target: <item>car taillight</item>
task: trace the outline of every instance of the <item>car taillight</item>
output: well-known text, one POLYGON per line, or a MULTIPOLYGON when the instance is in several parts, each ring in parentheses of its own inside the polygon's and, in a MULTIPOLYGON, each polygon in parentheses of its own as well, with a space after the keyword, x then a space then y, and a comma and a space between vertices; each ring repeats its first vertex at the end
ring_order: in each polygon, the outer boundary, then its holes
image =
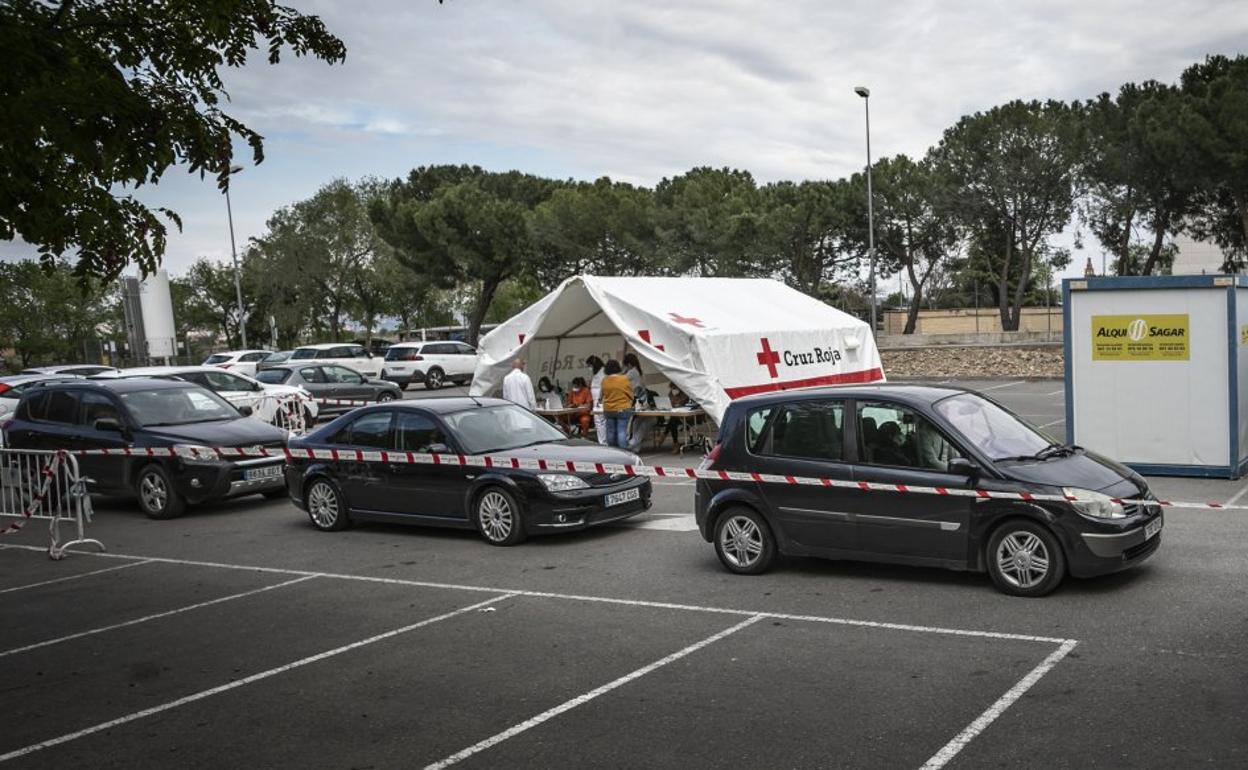
POLYGON ((3 394, 12 389, 11 385, 4 383, 0 383, 0 394, 3 394))
POLYGON ((722 444, 717 442, 712 449, 703 459, 698 468, 700 470, 711 470, 718 458, 721 450, 722 444))
POLYGON ((231 368, 232 364, 226 363, 222 364, 219 364, 218 367, 223 369, 227 369, 231 368))

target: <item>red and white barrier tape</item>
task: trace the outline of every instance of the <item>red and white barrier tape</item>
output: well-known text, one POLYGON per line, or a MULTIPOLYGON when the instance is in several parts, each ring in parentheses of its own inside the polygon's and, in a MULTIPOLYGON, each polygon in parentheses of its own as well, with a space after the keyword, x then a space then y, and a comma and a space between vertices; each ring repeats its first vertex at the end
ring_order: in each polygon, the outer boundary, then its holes
POLYGON ((373 401, 349 399, 339 399, 317 398, 314 402, 322 406, 364 406, 373 404, 378 402, 373 401))
POLYGON ((45 465, 39 471, 40 480, 38 490, 21 514, 22 518, 12 523, 0 530, 0 536, 19 532, 27 521, 31 519, 42 504, 52 486, 54 478, 60 465, 64 460, 65 452, 61 451, 53 455, 45 465))
MULTIPOLYGON (((74 454, 119 456, 178 457, 185 459, 235 459, 265 457, 343 462, 402 464, 536 470, 575 473, 616 474, 691 481, 697 479, 799 485, 863 491, 1035 502, 1070 502, 1080 499, 1073 496, 951 487, 934 487, 694 468, 566 461, 491 455, 436 454, 379 450, 252 448, 206 448, 202 449, 136 448, 85 450, 74 454)), ((1248 509, 1248 505, 1224 505, 1216 502, 1202 503, 1110 498, 1118 504, 1156 505, 1175 508, 1218 509, 1248 509)))

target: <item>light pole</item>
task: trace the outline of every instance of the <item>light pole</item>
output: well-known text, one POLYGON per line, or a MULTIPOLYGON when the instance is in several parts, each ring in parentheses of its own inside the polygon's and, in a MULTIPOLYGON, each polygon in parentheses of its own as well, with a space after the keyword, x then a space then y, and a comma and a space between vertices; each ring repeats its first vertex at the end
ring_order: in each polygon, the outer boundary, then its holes
POLYGON ((869 283, 871 314, 870 312, 872 336, 876 334, 877 322, 876 299, 877 292, 876 285, 876 273, 873 218, 873 205, 870 139, 869 106, 870 89, 863 86, 856 86, 853 91, 864 99, 864 103, 866 123, 866 138, 867 166, 866 170, 867 184, 869 255, 869 283))
MULTIPOLYGON (((247 349, 247 342, 243 302, 241 288, 240 272, 235 243, 235 238, 232 217, 232 209, 229 192, 228 180, 225 191, 233 265, 237 304, 239 316, 239 325, 242 349, 247 349)), ((239 165, 232 165, 228 171, 231 176, 242 171, 243 167, 239 165)))

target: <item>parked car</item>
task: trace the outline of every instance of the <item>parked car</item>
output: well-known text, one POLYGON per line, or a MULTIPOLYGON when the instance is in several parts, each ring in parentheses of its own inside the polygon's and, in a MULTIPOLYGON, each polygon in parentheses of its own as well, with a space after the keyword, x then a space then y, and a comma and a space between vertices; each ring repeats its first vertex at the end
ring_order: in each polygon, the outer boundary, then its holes
POLYGON ((0 377, 0 422, 10 419, 15 411, 22 395, 28 390, 36 386, 49 383, 81 379, 79 375, 35 374, 21 374, 9 376, 0 377))
POLYGON ((269 350, 251 350, 229 351, 213 354, 203 361, 203 366, 213 366, 251 376, 256 373, 258 364, 272 354, 269 350))
POLYGON ((376 356, 384 356, 385 352, 394 344, 392 340, 388 340, 381 338, 375 337, 367 342, 362 339, 353 340, 353 344, 361 345, 367 348, 369 352, 376 356))
POLYGON ((333 343, 296 347, 287 363, 315 361, 319 363, 338 364, 355 370, 370 378, 380 378, 382 373, 382 359, 368 352, 362 345, 333 343))
POLYGON ((1000 591, 1019 596, 1041 596, 1053 590, 1068 573, 1083 578, 1128 568, 1150 557, 1160 545, 1163 514, 1151 493, 1145 481, 1129 468, 1078 447, 1059 444, 991 399, 974 392, 944 386, 878 385, 791 391, 739 399, 730 405, 721 424, 719 441, 703 465, 710 469, 900 485, 1026 492, 1072 498, 1066 501, 1034 501, 871 491, 816 485, 698 480, 694 509, 702 536, 712 544, 725 568, 739 574, 765 572, 779 553, 987 571, 1000 591))
MULTIPOLYGON (((16 418, 5 428, 10 447, 29 449, 177 448, 186 450, 209 447, 260 447, 280 449, 285 445, 286 432, 249 417, 215 393, 197 385, 175 380, 125 378, 109 380, 81 380, 52 384, 26 392, 18 406, 16 418)), ((188 505, 258 492, 270 498, 284 495, 283 457, 225 460, 212 457, 133 457, 82 455, 78 462, 80 474, 89 479, 88 489, 97 493, 135 495, 143 512, 153 519, 179 517, 188 505)))
MULTIPOLYGON (((402 391, 396 384, 384 380, 370 379, 350 368, 335 364, 306 363, 287 363, 262 370, 256 375, 259 381, 273 387, 296 387, 306 391, 316 398, 385 402, 402 398, 402 391)), ((353 409, 352 405, 323 404, 320 409, 323 414, 344 412, 353 409)))
POLYGON ((385 366, 382 377, 405 388, 412 383, 424 383, 426 388, 432 390, 439 389, 448 381, 461 385, 471 382, 477 365, 479 355, 475 349, 463 342, 447 341, 431 342, 408 342, 395 344, 386 351, 385 366))
POLYGON ((43 367, 24 368, 20 374, 71 375, 86 377, 109 372, 117 372, 118 368, 96 364, 72 364, 43 367))
MULTIPOLYGON (((307 512, 316 529, 341 530, 355 521, 379 521, 475 529, 488 543, 503 546, 518 544, 531 534, 583 529, 634 516, 650 508, 651 484, 647 478, 621 474, 548 472, 495 467, 486 468, 447 463, 437 465, 300 459, 297 452, 286 468, 287 487, 295 504, 307 512)), ((502 455, 595 463, 641 463, 636 455, 583 440, 570 439, 538 415, 500 399, 451 398, 412 400, 360 408, 291 443, 291 449, 352 449, 502 455)))
POLYGON ((294 350, 287 350, 285 351, 279 351, 271 353, 268 356, 257 363, 257 371, 259 371, 288 361, 294 350))
POLYGON ((254 417, 269 423, 277 423, 277 413, 284 399, 293 398, 300 403, 306 423, 311 426, 319 414, 319 406, 311 393, 297 386, 265 383, 235 371, 225 371, 214 366, 162 366, 125 369, 112 376, 127 378, 151 378, 176 379, 197 384, 215 392, 239 408, 246 407, 250 409, 254 417))

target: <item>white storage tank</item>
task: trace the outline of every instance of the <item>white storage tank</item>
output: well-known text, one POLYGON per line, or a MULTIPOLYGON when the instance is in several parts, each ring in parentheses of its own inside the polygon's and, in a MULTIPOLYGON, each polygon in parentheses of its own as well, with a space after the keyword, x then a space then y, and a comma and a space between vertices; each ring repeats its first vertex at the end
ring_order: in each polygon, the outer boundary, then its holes
POLYGON ((160 269, 142 281, 139 294, 141 312, 147 347, 148 358, 173 358, 176 354, 176 334, 169 282, 166 270, 160 269))

